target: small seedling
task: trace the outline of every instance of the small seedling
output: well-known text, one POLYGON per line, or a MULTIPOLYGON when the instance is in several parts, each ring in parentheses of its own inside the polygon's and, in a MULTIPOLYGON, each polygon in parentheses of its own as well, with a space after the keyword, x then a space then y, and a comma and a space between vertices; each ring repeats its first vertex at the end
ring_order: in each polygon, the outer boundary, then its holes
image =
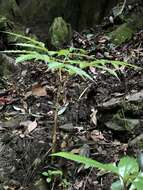
POLYGON ((60 182, 59 185, 60 186, 64 188, 66 188, 71 184, 66 180, 68 179, 63 178, 63 172, 60 170, 48 170, 47 172, 43 172, 42 174, 45 178, 46 176, 46 181, 47 183, 51 183, 55 182, 56 179, 59 179, 60 182))

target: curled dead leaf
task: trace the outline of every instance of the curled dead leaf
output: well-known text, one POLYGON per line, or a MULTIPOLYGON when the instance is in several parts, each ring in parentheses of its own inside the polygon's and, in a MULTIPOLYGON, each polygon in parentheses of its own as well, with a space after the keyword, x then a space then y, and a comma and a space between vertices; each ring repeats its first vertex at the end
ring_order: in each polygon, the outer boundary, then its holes
POLYGON ((32 86, 32 95, 35 96, 41 97, 42 96, 47 96, 47 94, 46 87, 41 85, 42 84, 36 84, 32 86))

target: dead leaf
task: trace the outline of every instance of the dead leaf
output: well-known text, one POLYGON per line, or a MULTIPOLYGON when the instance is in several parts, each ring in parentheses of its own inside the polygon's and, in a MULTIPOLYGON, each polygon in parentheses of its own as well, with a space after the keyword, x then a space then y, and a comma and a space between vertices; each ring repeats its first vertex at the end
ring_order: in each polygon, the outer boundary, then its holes
POLYGON ((92 131, 90 136, 93 141, 96 142, 100 140, 105 140, 104 136, 103 135, 100 131, 96 130, 94 130, 92 131))
POLYGON ((24 77, 26 76, 27 72, 27 70, 23 70, 21 73, 21 76, 24 77))
POLYGON ((84 184, 84 180, 78 181, 77 179, 74 185, 74 188, 77 190, 81 189, 82 188, 84 184))
POLYGON ((25 110, 19 107, 15 106, 13 106, 13 109, 22 113, 25 114, 25 110))
POLYGON ((100 37, 98 41, 99 43, 103 43, 103 44, 107 41, 109 41, 109 37, 107 36, 104 36, 100 37))
POLYGON ((75 154, 79 154, 80 152, 80 148, 76 148, 78 149, 73 149, 72 148, 71 153, 75 154))
POLYGON ((90 118, 90 123, 93 123, 96 127, 97 123, 97 117, 96 116, 98 111, 93 108, 91 110, 92 112, 90 116, 91 120, 90 118))
POLYGON ((29 91, 25 93, 24 98, 25 99, 26 99, 33 94, 31 93, 33 92, 29 91))
POLYGON ((24 138, 25 136, 25 135, 20 133, 20 135, 19 133, 20 138, 24 138))
POLYGON ((25 132, 23 133, 28 134, 30 133, 37 127, 37 123, 35 119, 35 121, 31 121, 30 120, 22 122, 21 121, 20 126, 26 127, 25 128, 25 132))
POLYGON ((33 121, 30 122, 27 129, 28 133, 32 132, 37 126, 37 124, 36 119, 35 121, 31 122, 33 121))
POLYGON ((64 104, 66 105, 61 106, 58 112, 58 115, 62 115, 66 110, 69 104, 69 103, 64 104))
POLYGON ((36 84, 32 86, 32 95, 40 97, 43 96, 47 96, 47 94, 46 87, 39 84, 36 84))

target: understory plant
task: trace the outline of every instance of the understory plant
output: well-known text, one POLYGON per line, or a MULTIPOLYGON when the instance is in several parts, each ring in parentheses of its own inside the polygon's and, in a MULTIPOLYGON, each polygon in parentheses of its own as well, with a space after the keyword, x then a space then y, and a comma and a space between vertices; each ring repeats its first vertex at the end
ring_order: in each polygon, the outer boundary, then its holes
POLYGON ((65 152, 60 152, 52 155, 53 156, 57 156, 61 157, 74 161, 81 163, 89 167, 94 167, 100 170, 104 170, 110 172, 111 172, 118 176, 118 180, 112 183, 111 188, 111 190, 143 190, 143 172, 140 171, 138 162, 137 161, 135 158, 129 157, 128 156, 121 158, 118 164, 113 163, 105 164, 102 163, 95 160, 71 153, 65 152))
POLYGON ((59 180, 59 186, 63 187, 61 188, 66 188, 71 184, 66 180, 68 179, 64 178, 63 173, 62 171, 57 169, 52 169, 54 170, 48 170, 42 173, 43 176, 46 177, 46 181, 49 185, 50 182, 51 184, 52 182, 53 186, 56 181, 56 179, 59 180))
POLYGON ((82 49, 76 49, 71 47, 71 48, 53 51, 48 50, 45 46, 45 44, 29 37, 18 34, 7 32, 5 33, 8 35, 12 35, 16 37, 17 39, 21 39, 22 41, 21 43, 17 43, 13 44, 15 45, 17 49, 15 50, 7 50, 2 52, 7 53, 12 53, 16 54, 16 63, 18 63, 26 61, 41 61, 46 64, 49 70, 53 70, 56 74, 57 92, 57 94, 55 100, 55 107, 54 122, 52 142, 53 145, 52 152, 55 152, 56 146, 57 136, 56 136, 58 129, 58 116, 59 104, 60 94, 64 89, 64 85, 66 81, 67 81, 69 76, 76 75, 78 75, 84 79, 86 79, 90 80, 94 82, 93 78, 85 71, 85 69, 91 67, 95 67, 99 69, 101 69, 108 72, 112 75, 118 78, 118 76, 116 72, 116 70, 120 69, 120 67, 125 66, 133 66, 129 64, 121 61, 113 61, 101 59, 97 59, 92 55, 88 56, 88 52, 82 49), (109 63, 112 67, 108 67, 109 63), (66 74, 66 77, 63 77, 64 74, 66 74))

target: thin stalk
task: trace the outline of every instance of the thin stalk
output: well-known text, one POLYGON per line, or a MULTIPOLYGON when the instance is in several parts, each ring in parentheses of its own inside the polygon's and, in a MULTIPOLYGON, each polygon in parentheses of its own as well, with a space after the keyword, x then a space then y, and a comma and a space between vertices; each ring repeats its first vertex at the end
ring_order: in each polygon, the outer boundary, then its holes
POLYGON ((126 184, 124 184, 124 186, 123 190, 128 190, 126 186, 126 184))
MULTIPOLYGON (((57 82, 56 80, 57 85, 58 85, 56 98, 55 103, 55 107, 54 120, 54 124, 52 138, 52 153, 55 153, 56 152, 57 138, 57 132, 59 131, 58 120, 58 115, 59 105, 60 93, 63 88, 62 81, 62 72, 61 67, 58 72, 57 82)), ((63 62, 64 63, 65 63, 66 57, 65 58, 63 62)), ((53 159, 53 157, 51 158, 53 159)), ((53 160, 51 161, 53 162, 53 160)))
POLYGON ((58 115, 59 105, 59 101, 61 89, 61 72, 59 69, 58 78, 57 76, 57 81, 56 81, 58 85, 56 98, 55 103, 55 107, 54 120, 54 124, 52 138, 52 153, 55 153, 56 152, 57 138, 57 133, 59 129, 58 122, 58 115))
POLYGON ((122 190, 128 190, 127 187, 127 185, 124 181, 123 177, 120 176, 121 186, 122 186, 122 190))

